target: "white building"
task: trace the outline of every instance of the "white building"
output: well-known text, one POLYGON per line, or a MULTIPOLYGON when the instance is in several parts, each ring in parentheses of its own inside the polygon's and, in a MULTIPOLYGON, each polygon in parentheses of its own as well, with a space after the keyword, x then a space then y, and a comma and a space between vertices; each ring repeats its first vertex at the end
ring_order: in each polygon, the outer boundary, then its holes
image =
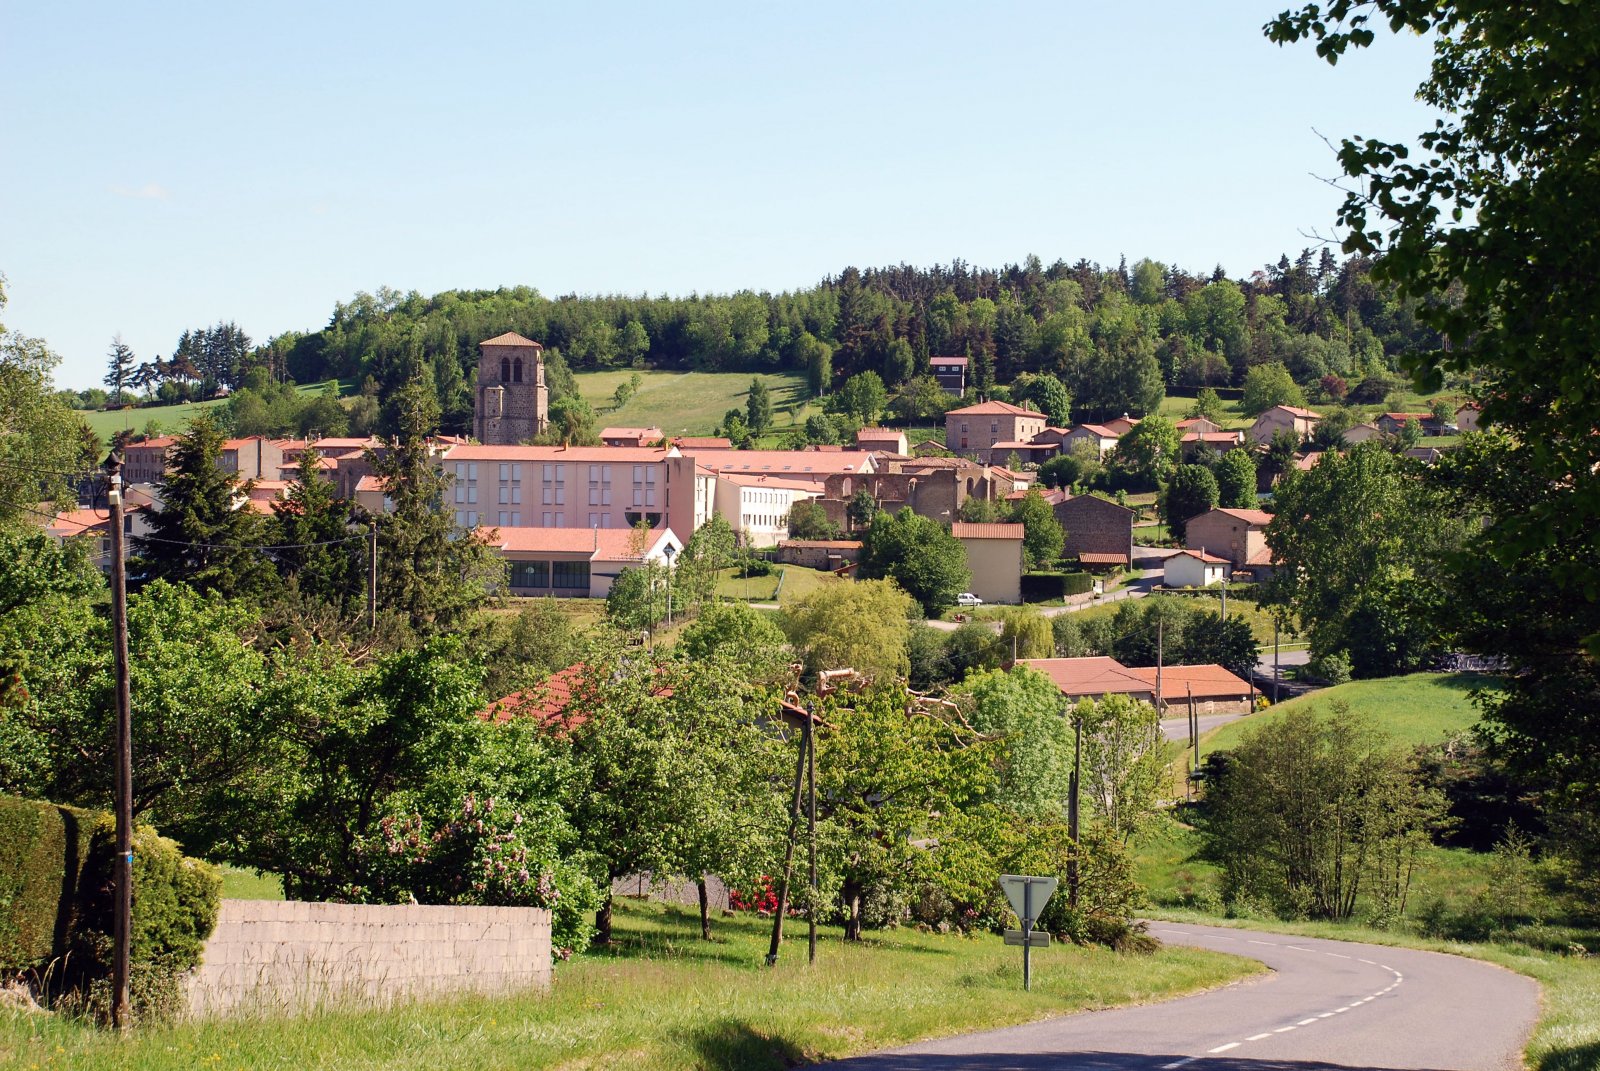
POLYGON ((1185 549, 1165 559, 1163 574, 1163 586, 1171 588, 1202 588, 1223 582, 1227 577, 1232 564, 1226 559, 1212 555, 1200 550, 1185 549))

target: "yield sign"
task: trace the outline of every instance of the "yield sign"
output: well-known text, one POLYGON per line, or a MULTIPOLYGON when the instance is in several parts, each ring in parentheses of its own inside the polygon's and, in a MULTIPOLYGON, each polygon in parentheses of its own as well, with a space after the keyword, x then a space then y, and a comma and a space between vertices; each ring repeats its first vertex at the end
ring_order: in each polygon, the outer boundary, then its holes
POLYGON ((1058 879, 1054 877, 1015 875, 1001 875, 999 881, 1023 927, 1028 929, 1037 921, 1049 899, 1057 889, 1058 879))

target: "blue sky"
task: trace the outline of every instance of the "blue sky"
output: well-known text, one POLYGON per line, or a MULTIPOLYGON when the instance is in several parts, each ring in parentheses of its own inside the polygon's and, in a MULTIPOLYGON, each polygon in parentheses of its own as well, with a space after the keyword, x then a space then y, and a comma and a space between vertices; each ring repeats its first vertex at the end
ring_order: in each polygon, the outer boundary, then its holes
POLYGON ((1121 254, 1242 275, 1331 231, 1340 195, 1321 180, 1337 167, 1320 134, 1407 137, 1432 124, 1412 93, 1427 72, 1426 42, 1381 37, 1376 48, 1329 68, 1305 45, 1280 50, 1259 29, 1286 1, 698 5, 684 12, 665 4, 8 4, 0 49, 4 164, 0 174, 0 270, 9 278, 6 326, 45 339, 64 359, 57 381, 75 388, 99 383, 111 337, 119 331, 142 359, 169 353, 182 329, 233 319, 255 338, 324 326, 336 302, 383 285, 420 292, 524 284, 548 293, 680 293, 805 287, 849 264, 967 262, 996 266, 1028 255, 1115 263, 1121 254))

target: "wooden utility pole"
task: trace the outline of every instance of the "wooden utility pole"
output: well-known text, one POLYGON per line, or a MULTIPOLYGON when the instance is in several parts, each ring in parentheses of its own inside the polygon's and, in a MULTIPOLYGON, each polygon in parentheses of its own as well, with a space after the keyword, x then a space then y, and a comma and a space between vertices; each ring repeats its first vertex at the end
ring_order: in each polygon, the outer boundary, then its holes
POLYGON ((1221 611, 1220 618, 1222 622, 1226 622, 1227 606, 1227 582, 1225 578, 1221 584, 1221 611))
POLYGON ((124 526, 120 451, 112 451, 105 463, 109 487, 113 635, 116 688, 115 770, 115 855, 113 863, 113 916, 112 1023, 119 1031, 130 1026, 129 987, 132 891, 132 799, 131 693, 129 674, 124 526))
POLYGON ((1158 606, 1158 643, 1155 692, 1156 706, 1158 714, 1164 710, 1163 699, 1164 628, 1164 616, 1162 608, 1158 606))
POLYGON ((1274 669, 1273 692, 1273 703, 1276 704, 1279 700, 1281 676, 1279 631, 1279 621, 1274 614, 1274 669))
POLYGON ((367 608, 367 617, 369 630, 376 630, 378 559, 377 521, 373 518, 369 520, 368 543, 367 608))

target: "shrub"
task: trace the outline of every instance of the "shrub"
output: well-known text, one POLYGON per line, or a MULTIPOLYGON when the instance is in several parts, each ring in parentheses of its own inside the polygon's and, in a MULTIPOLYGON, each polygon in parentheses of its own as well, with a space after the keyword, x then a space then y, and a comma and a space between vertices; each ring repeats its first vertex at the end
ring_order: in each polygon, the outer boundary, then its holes
MULTIPOLYGON (((0 970, 48 978, 51 993, 61 1004, 98 1014, 108 1010, 113 928, 115 825, 109 814, 10 798, 0 800, 0 970)), ((220 903, 221 877, 215 866, 183 856, 176 843, 141 825, 134 835, 134 908, 131 938, 130 990, 136 1014, 161 1018, 179 1010, 182 974, 197 965, 215 923, 220 903)))
POLYGON ((1310 675, 1333 686, 1349 683, 1352 678, 1352 667, 1349 655, 1341 650, 1319 655, 1309 660, 1306 668, 1310 675))
POLYGON ((1024 601, 1050 601, 1088 592, 1093 588, 1094 577, 1089 573, 1033 572, 1023 574, 1021 581, 1021 593, 1024 601))

